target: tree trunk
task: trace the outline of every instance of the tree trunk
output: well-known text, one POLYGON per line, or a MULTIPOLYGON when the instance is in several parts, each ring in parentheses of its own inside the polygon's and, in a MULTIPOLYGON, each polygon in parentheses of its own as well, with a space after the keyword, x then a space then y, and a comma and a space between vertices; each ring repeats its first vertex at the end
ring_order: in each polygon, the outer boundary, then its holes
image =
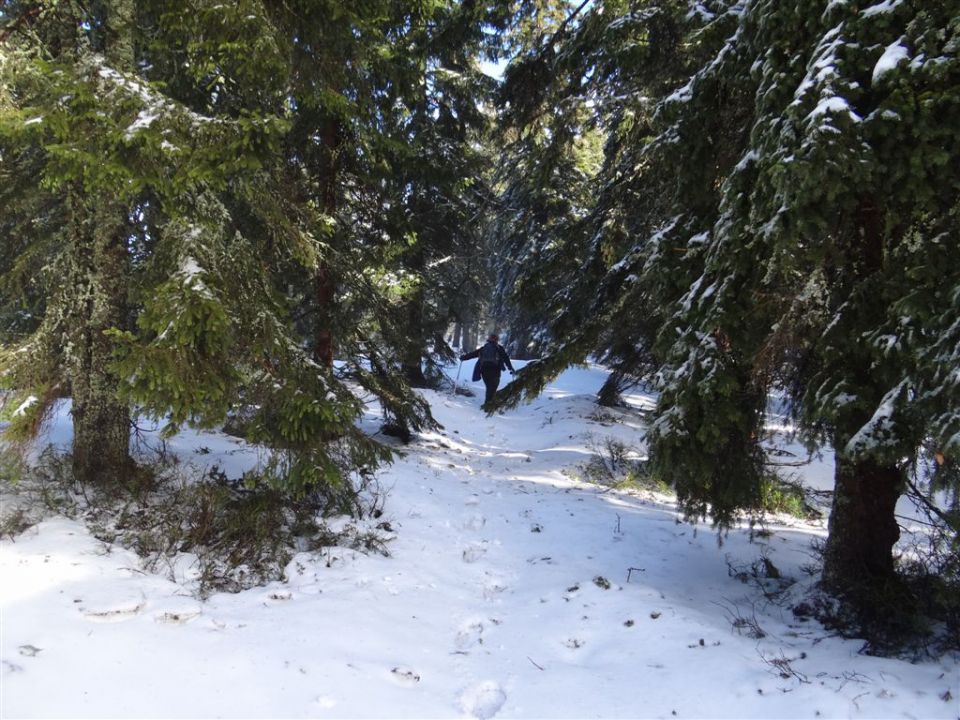
POLYGON ((455 321, 453 335, 451 344, 454 349, 458 350, 462 350, 463 346, 461 342, 462 338, 463 328, 462 322, 459 319, 455 321))
POLYGON ((477 346, 477 339, 476 322, 475 318, 471 316, 467 316, 464 321, 463 326, 463 349, 468 352, 474 350, 477 346))
POLYGON ((430 384, 423 372, 422 368, 418 365, 404 365, 404 373, 408 386, 415 388, 429 388, 430 384))
POLYGON ((834 499, 829 522, 824 558, 823 583, 827 589, 845 595, 869 595, 870 588, 883 587, 895 577, 892 548, 899 538, 899 527, 894 516, 895 506, 903 488, 904 480, 902 472, 894 466, 880 466, 868 461, 854 463, 838 458, 836 462, 834 499))
POLYGON ((624 405, 619 386, 622 379, 622 374, 617 371, 613 371, 608 377, 601 388, 598 392, 598 404, 605 407, 618 407, 624 405))
POLYGON ((80 483, 105 485, 126 480, 134 465, 129 453, 130 413, 127 404, 118 398, 119 379, 110 370, 113 360, 114 342, 104 333, 109 329, 126 327, 129 271, 126 237, 122 211, 111 205, 97 213, 74 196, 71 200, 73 235, 71 239, 71 274, 68 292, 72 294, 69 312, 70 343, 68 362, 73 402, 72 411, 74 431, 73 448, 73 470, 75 479, 80 483))
MULTIPOLYGON (((128 240, 130 235, 126 209, 122 204, 77 185, 68 194, 71 223, 70 254, 71 276, 66 291, 71 302, 67 311, 69 342, 67 361, 72 395, 73 441, 72 466, 75 480, 82 484, 104 486, 129 482, 134 463, 129 452, 131 418, 128 404, 118 399, 120 380, 110 369, 114 360, 115 343, 105 332, 111 329, 126 329, 128 322, 128 298, 130 275, 128 240)), ((119 0, 102 9, 101 25, 95 33, 95 43, 113 69, 129 72, 135 65, 132 32, 134 25, 134 10, 132 0, 119 0)))
MULTIPOLYGON (((336 294, 336 282, 325 259, 320 258, 314 277, 314 296, 317 304, 314 327, 314 356, 316 361, 324 367, 332 368, 335 350, 334 337, 332 327, 333 305, 336 294)), ((338 154, 341 137, 340 123, 333 119, 329 119, 321 123, 320 136, 322 144, 318 173, 318 178, 320 185, 320 201, 323 212, 333 219, 337 211, 338 154)))
POLYGON ((421 306, 415 302, 409 308, 410 317, 409 328, 410 332, 404 344, 402 363, 402 371, 407 382, 412 387, 425 388, 429 387, 429 383, 423 371, 423 352, 419 342, 421 336, 419 322, 415 321, 420 315, 419 310, 421 306))
POLYGON ((314 275, 314 282, 315 300, 317 304, 314 328, 314 358, 321 365, 328 368, 333 368, 334 352, 334 340, 331 325, 331 310, 335 295, 336 288, 328 267, 322 260, 314 275))
MULTIPOLYGON (((899 528, 895 516, 895 507, 905 483, 904 473, 893 465, 882 465, 869 458, 856 461, 843 457, 842 451, 854 433, 870 419, 869 413, 854 413, 840 421, 834 432, 833 445, 836 450, 835 488, 824 557, 823 584, 827 589, 847 597, 864 610, 875 604, 879 593, 890 587, 895 578, 893 547, 899 538, 899 528)), ((884 213, 882 204, 867 197, 862 199, 857 210, 857 230, 849 235, 844 268, 853 282, 860 283, 882 271, 884 260, 884 213)), ((856 395, 878 402, 885 392, 870 370, 871 356, 848 358, 848 385, 856 395)))
MULTIPOLYGON (((423 290, 418 288, 411 291, 404 308, 405 322, 405 337, 401 339, 401 355, 402 371, 407 382, 411 387, 426 388, 431 386, 423 371, 423 360, 426 354, 426 331, 424 327, 425 301, 423 290)), ((422 277, 425 269, 425 261, 422 251, 416 250, 408 259, 408 267, 415 273, 422 277)))

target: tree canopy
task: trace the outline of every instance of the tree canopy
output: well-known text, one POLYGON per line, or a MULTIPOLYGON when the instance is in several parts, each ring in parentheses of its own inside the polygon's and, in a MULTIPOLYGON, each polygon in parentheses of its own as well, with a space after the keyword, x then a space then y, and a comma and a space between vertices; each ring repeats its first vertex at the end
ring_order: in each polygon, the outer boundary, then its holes
POLYGON ((273 458, 260 480, 349 505, 350 477, 388 459, 389 450, 358 427, 366 396, 378 402, 386 431, 407 439, 435 423, 417 388, 441 383, 440 363, 453 357, 446 332, 453 322, 474 324, 483 307, 508 333, 512 353, 537 357, 500 396, 500 408, 534 397, 564 368, 593 357, 613 370, 600 399, 611 404, 626 384, 647 382, 658 394, 647 437, 652 470, 675 489, 685 516, 727 528, 758 505, 771 475, 766 423, 771 404, 783 407, 810 448, 833 448, 836 488, 823 569, 826 586, 863 604, 894 577, 895 502, 911 484, 954 499, 940 516, 957 537, 960 471, 960 1, 755 0, 400 2, 149 0, 9 1, 0 4, 0 345, 3 387, 42 398, 18 425, 29 431, 56 397, 71 396, 74 425, 73 470, 81 481, 121 480, 130 472, 130 418, 144 412, 177 427, 235 422, 273 458), (481 60, 510 59, 499 82, 481 72, 481 60))
POLYGON ((215 3, 122 0, 92 3, 5 3, 0 131, 4 164, 4 326, 9 384, 47 396, 72 395, 75 426, 74 470, 87 479, 126 471, 130 409, 168 419, 170 433, 183 423, 209 426, 242 414, 250 438, 274 449, 275 481, 295 490, 338 487, 349 473, 386 459, 389 453, 355 426, 362 407, 352 382, 379 398, 388 420, 407 433, 433 424, 426 404, 395 369, 418 364, 422 354, 439 351, 462 263, 433 270, 476 232, 471 223, 482 194, 478 145, 486 117, 475 99, 485 91, 476 61, 490 44, 488 25, 500 21, 497 7, 381 2, 348 9, 340 3, 215 3), (91 451, 112 426, 112 453, 91 451))
MULTIPOLYGON (((537 93, 508 92, 520 133, 533 133, 538 116, 587 117, 605 138, 603 165, 580 192, 591 200, 553 233, 546 221, 522 248, 537 256, 504 291, 522 293, 535 282, 548 340, 544 360, 525 370, 503 404, 534 396, 560 370, 593 354, 626 374, 651 381, 660 394, 647 440, 653 469, 676 489, 687 514, 729 526, 738 510, 757 506, 767 468, 763 442, 765 410, 771 398, 781 398, 811 446, 827 442, 837 454, 837 483, 825 577, 836 589, 849 590, 864 577, 888 578, 893 569, 890 551, 899 534, 893 508, 909 477, 932 478, 928 491, 955 485, 960 444, 957 389, 958 203, 960 149, 954 129, 960 105, 957 4, 810 2, 600 3, 590 7, 568 37, 543 43, 528 63, 551 82, 537 93), (516 110, 517 98, 529 98, 531 106, 516 110)), ((573 161, 591 126, 581 121, 568 136, 550 131, 545 145, 526 149, 521 162, 547 176, 573 161)), ((522 212, 536 214, 542 200, 528 195, 522 212)), ((520 171, 511 176, 521 184, 530 174, 520 171)))

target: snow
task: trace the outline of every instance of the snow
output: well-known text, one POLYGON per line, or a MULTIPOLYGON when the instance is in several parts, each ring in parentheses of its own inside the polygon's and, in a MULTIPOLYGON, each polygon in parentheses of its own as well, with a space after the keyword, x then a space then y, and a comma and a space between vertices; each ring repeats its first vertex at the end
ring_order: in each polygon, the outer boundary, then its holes
POLYGON ((752 149, 745 153, 737 164, 735 168, 737 172, 742 172, 748 168, 752 164, 757 163, 760 159, 760 155, 756 150, 752 149))
POLYGON ((686 17, 687 20, 697 20, 703 22, 708 22, 714 20, 716 16, 715 13, 711 12, 703 3, 695 2, 691 4, 691 6, 686 17))
POLYGON ((863 9, 860 14, 864 17, 872 17, 876 15, 885 14, 893 12, 897 7, 901 5, 903 0, 883 0, 882 2, 863 9))
POLYGON ((849 4, 849 0, 830 0, 824 13, 824 16, 828 15, 830 12, 836 8, 841 8, 845 7, 849 4))
POLYGON ((124 134, 126 139, 130 140, 139 132, 149 127, 160 115, 160 109, 155 107, 141 110, 133 123, 127 127, 124 134))
POLYGON ((675 103, 685 103, 690 101, 693 96, 693 77, 686 84, 676 90, 663 101, 664 105, 675 103))
MULTIPOLYGON (((387 557, 341 548, 295 555, 282 582, 200 601, 191 595, 190 556, 183 556, 171 577, 145 572, 140 557, 121 547, 103 544, 76 522, 55 516, 0 544, 1 649, 2 717, 469 717, 956 718, 958 685, 958 658, 913 663, 860 655, 861 641, 841 639, 814 622, 800 622, 786 609, 729 575, 728 565, 745 566, 765 553, 783 573, 799 581, 789 592, 800 592, 813 581, 800 570, 810 559, 810 541, 824 536, 824 524, 785 519, 768 527, 773 535, 751 543, 746 529, 732 530, 721 547, 711 530, 678 523, 675 504, 656 494, 619 492, 578 481, 569 474, 605 438, 618 438, 643 456, 644 421, 636 410, 599 409, 592 397, 607 375, 595 365, 567 370, 533 403, 491 418, 478 410, 482 398, 423 392, 444 429, 423 434, 379 479, 387 495, 385 516, 394 530, 387 557), (752 633, 738 618, 756 622, 765 634, 752 633)), ((168 451, 238 474, 258 461, 258 450, 217 432, 192 432, 173 437, 168 451)), ((69 403, 62 404, 49 429, 51 442, 69 441, 69 403)), ((634 407, 650 407, 653 398, 638 392, 628 398, 634 407)), ((823 471, 826 459, 799 471, 807 475, 823 471)), ((464 363, 459 377, 470 377, 471 363, 464 363)), ((363 426, 377 427, 373 409, 363 426)))
POLYGON ((873 449, 887 445, 895 447, 899 439, 894 420, 897 408, 897 402, 906 391, 908 386, 907 382, 903 381, 887 392, 875 410, 871 419, 854 434, 848 442, 844 450, 845 454, 855 457, 873 449))
POLYGON ((187 256, 182 259, 179 271, 182 276, 189 282, 204 272, 195 259, 191 257, 187 256))
POLYGON ((878 60, 874 67, 872 75, 872 82, 875 84, 885 75, 895 70, 900 62, 909 59, 909 53, 907 48, 902 44, 906 38, 901 37, 898 41, 890 44, 878 60))
MULTIPOLYGON (((214 295, 204 281, 202 276, 207 273, 198 263, 196 259, 188 255, 182 258, 177 275, 182 279, 183 285, 202 297, 213 299, 214 295)), ((197 228, 192 228, 191 233, 199 234, 200 230, 197 228)))
POLYGON ((837 96, 829 96, 820 100, 817 106, 808 116, 808 120, 815 119, 828 113, 835 114, 845 113, 855 122, 860 122, 861 118, 856 113, 850 109, 848 102, 844 98, 837 96))
POLYGON ((13 412, 13 416, 16 417, 24 416, 29 408, 38 403, 39 399, 33 395, 29 395, 13 412))
POLYGON ((125 129, 125 139, 130 140, 140 131, 148 127, 157 119, 163 117, 167 118, 177 115, 187 118, 194 128, 204 124, 213 123, 224 125, 230 122, 203 115, 171 101, 166 97, 138 79, 124 74, 109 66, 105 58, 101 54, 91 53, 85 59, 107 87, 108 94, 118 90, 125 94, 137 98, 143 105, 134 121, 125 129))

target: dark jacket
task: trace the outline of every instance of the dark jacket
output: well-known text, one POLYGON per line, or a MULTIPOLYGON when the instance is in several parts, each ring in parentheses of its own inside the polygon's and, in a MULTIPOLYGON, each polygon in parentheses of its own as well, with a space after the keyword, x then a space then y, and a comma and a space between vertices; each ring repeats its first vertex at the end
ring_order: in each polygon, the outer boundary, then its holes
MULTIPOLYGON (((471 352, 461 356, 461 361, 478 358, 485 347, 493 345, 496 350, 497 362, 496 360, 497 371, 501 372, 505 369, 509 369, 512 374, 514 369, 504 348, 500 345, 492 341, 488 341, 485 345, 471 352)), ((481 377, 482 367, 485 363, 478 361, 475 366, 473 372, 472 381, 475 382, 479 381, 481 377)))

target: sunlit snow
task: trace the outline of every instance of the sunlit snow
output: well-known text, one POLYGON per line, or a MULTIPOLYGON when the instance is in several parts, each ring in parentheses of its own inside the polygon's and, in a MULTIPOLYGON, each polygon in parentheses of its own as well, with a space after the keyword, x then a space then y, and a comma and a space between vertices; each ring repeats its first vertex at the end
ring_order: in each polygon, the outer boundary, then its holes
MULTIPOLYGON (((283 582, 201 601, 192 597, 191 555, 183 554, 162 574, 147 573, 133 551, 98 541, 79 523, 54 516, 13 539, 0 540, 3 717, 150 717, 547 718, 598 717, 719 718, 956 718, 957 658, 912 663, 861 655, 862 641, 842 639, 818 624, 795 618, 788 608, 816 580, 803 570, 812 562, 811 540, 824 537, 825 525, 781 517, 769 525, 770 536, 750 540, 747 528, 732 530, 721 546, 709 527, 683 524, 670 498, 649 492, 623 492, 581 482, 570 473, 609 439, 622 441, 643 458, 645 421, 637 409, 600 409, 593 400, 607 373, 593 365, 564 372, 537 401, 494 417, 481 413, 477 397, 424 391, 443 429, 423 434, 379 479, 390 529, 389 557, 338 547, 293 556, 283 582), (749 565, 763 554, 795 582, 779 604, 732 576, 729 568, 749 565)), ((171 438, 168 450, 200 468, 217 464, 232 476, 260 461, 257 449, 217 432, 192 432, 171 438)), ((816 485, 830 482, 831 460, 825 455, 796 470, 816 485)), ((70 438, 66 403, 49 426, 50 439, 62 443, 70 438)), ((627 398, 634 408, 649 408, 653 398, 638 390, 627 398)), ((379 415, 372 407, 362 427, 376 433, 379 415)), ((363 522, 340 518, 332 522, 339 529, 363 522)), ((802 450, 781 438, 781 446, 802 456, 802 450)), ((465 363, 459 377, 471 377, 471 363, 465 363)))

